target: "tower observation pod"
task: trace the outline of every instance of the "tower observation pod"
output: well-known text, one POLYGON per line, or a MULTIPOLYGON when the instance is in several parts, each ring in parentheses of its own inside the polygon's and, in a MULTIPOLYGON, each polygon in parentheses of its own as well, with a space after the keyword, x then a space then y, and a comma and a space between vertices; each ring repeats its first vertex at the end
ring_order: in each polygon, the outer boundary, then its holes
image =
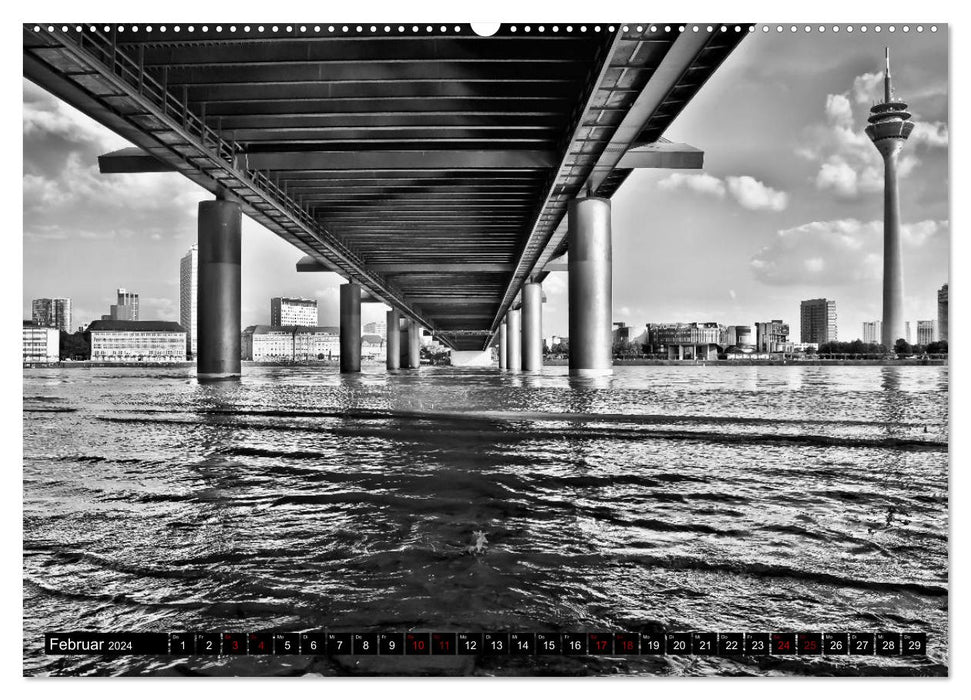
POLYGON ((885 172, 884 203, 884 250, 882 342, 890 352, 896 340, 906 337, 903 316, 903 270, 900 231, 897 174, 899 153, 914 127, 907 104, 894 98, 891 82, 889 48, 887 48, 884 84, 884 101, 871 108, 866 133, 883 157, 885 172))

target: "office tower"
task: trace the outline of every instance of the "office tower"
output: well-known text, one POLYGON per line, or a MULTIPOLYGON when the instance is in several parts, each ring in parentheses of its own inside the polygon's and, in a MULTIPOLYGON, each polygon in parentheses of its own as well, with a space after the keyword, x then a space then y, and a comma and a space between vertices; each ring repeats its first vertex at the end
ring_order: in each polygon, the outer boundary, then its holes
POLYGON ((118 288, 116 292, 117 296, 117 304, 110 305, 110 316, 111 320, 133 321, 139 321, 139 297, 137 293, 127 291, 125 288, 118 288))
POLYGON ((949 336, 948 300, 948 285, 946 282, 938 291, 938 296, 937 318, 938 324, 938 340, 947 341, 949 336))
POLYGON ((820 344, 837 340, 837 318, 835 300, 820 299, 805 300, 801 302, 800 311, 800 343, 816 343, 820 344))
POLYGON ((32 321, 40 326, 54 328, 68 333, 72 332, 72 306, 70 298, 43 298, 32 300, 32 321))
POLYGON ((882 343, 882 321, 878 320, 863 322, 863 342, 869 344, 877 344, 882 343))
POLYGON ((936 334, 935 329, 936 322, 933 320, 918 320, 916 323, 916 343, 919 345, 926 345, 935 341, 936 334))
POLYGON ((198 290, 198 244, 193 244, 180 262, 180 324, 187 334, 187 349, 194 357, 197 350, 197 312, 198 290))

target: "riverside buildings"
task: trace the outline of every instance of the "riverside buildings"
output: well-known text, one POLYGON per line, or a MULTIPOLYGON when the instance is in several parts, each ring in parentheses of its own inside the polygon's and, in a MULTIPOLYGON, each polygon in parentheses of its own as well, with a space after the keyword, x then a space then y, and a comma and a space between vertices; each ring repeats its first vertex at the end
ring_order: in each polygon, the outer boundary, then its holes
POLYGON ((379 321, 377 322, 370 322, 363 325, 363 333, 373 335, 386 336, 387 324, 383 321, 379 321))
POLYGON ((720 343, 723 347, 738 346, 752 346, 753 342, 752 327, 743 325, 731 325, 733 326, 722 327, 720 335, 720 343))
POLYGON ((23 325, 22 347, 24 363, 44 363, 55 362, 59 361, 60 339, 60 329, 38 324, 34 321, 24 320, 23 325))
POLYGON ((877 344, 882 343, 882 321, 878 320, 873 321, 863 322, 863 328, 862 339, 864 343, 871 344, 877 344))
POLYGON ((837 325, 837 318, 835 301, 822 298, 802 301, 800 305, 800 342, 805 343, 821 344, 838 340, 837 325))
POLYGON ((313 299, 282 297, 271 298, 271 309, 270 326, 276 327, 293 326, 301 326, 316 327, 318 322, 317 301, 313 299))
POLYGON ((54 328, 68 333, 72 332, 72 307, 70 298, 42 298, 32 300, 32 321, 39 326, 54 328))
POLYGON ((86 332, 90 337, 91 360, 96 362, 157 363, 180 362, 186 360, 186 333, 179 324, 174 322, 153 321, 100 320, 91 322, 86 332))
POLYGON ((650 353, 666 352, 669 359, 717 359, 719 345, 722 341, 723 328, 715 322, 697 323, 647 324, 647 345, 650 353))
POLYGON ((935 327, 936 323, 934 320, 918 320, 916 323, 916 343, 919 345, 926 345, 936 341, 936 331, 935 327))
POLYGON ((780 320, 772 320, 767 322, 760 322, 756 323, 756 348, 758 352, 769 353, 785 352, 791 344, 787 341, 790 330, 788 324, 784 323, 780 320))
POLYGON ((198 268, 198 245, 194 243, 180 261, 180 323, 187 335, 187 350, 194 357, 197 350, 197 332, 198 268))
POLYGON ((271 362, 301 362, 334 359, 340 357, 340 327, 300 326, 295 325, 281 326, 254 325, 246 328, 242 333, 241 348, 243 360, 271 362))

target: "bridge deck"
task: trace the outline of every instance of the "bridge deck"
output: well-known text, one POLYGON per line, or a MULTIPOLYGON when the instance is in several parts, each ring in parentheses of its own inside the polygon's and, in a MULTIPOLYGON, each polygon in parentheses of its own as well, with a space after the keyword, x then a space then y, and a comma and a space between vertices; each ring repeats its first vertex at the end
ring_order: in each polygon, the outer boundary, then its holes
POLYGON ((177 170, 209 190, 241 201, 246 213, 330 269, 361 283, 374 297, 396 307, 457 349, 485 348, 523 283, 566 248, 562 224, 568 200, 588 190, 609 198, 631 171, 617 166, 628 148, 655 141, 747 32, 748 26, 699 33, 607 24, 551 28, 502 26, 494 37, 480 38, 467 26, 405 28, 337 27, 224 27, 131 27, 24 27, 24 75, 121 135, 171 169, 177 170))

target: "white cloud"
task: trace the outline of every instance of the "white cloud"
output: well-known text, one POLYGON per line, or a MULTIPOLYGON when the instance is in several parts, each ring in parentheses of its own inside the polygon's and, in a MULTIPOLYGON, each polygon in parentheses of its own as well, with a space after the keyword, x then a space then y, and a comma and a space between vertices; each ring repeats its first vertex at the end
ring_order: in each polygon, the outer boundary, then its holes
POLYGON ((705 173, 693 174, 672 173, 658 183, 660 190, 671 191, 686 189, 698 193, 724 198, 725 194, 725 185, 720 179, 705 173))
POLYGON ((865 73, 855 78, 853 83, 852 92, 855 103, 863 105, 869 105, 883 99, 883 72, 876 73, 865 73))
POLYGON ((24 79, 23 109, 22 113, 24 137, 32 137, 47 138, 54 135, 76 144, 91 144, 99 148, 115 149, 130 145, 126 140, 109 131, 64 102, 56 98, 24 79))
POLYGON ((26 173, 22 177, 24 217, 33 222, 34 237, 38 237, 41 225, 46 227, 45 236, 49 238, 59 229, 58 238, 103 240, 121 236, 139 236, 153 240, 167 239, 194 229, 198 202, 205 196, 199 187, 175 173, 154 173, 119 175, 101 175, 95 163, 87 164, 80 152, 71 152, 54 174, 26 173))
POLYGON ((910 141, 930 147, 934 147, 947 148, 949 141, 949 133, 947 125, 941 121, 931 122, 917 121, 910 137, 910 141))
POLYGON ((853 122, 853 114, 849 99, 844 95, 837 95, 829 94, 827 98, 825 109, 826 118, 828 122, 840 127, 851 127, 853 122))
POLYGON ((55 225, 50 225, 34 224, 25 226, 24 233, 24 237, 29 239, 44 240, 64 240, 68 238, 68 234, 62 227, 55 225))
POLYGON ((782 211, 787 207, 789 198, 785 192, 778 191, 747 175, 745 176, 728 176, 725 180, 729 192, 743 208, 751 210, 759 210, 782 211))
MULTIPOLYGON (((862 222, 852 218, 827 221, 816 221, 792 228, 779 230, 771 242, 757 253, 750 262, 751 271, 758 280, 773 285, 816 285, 837 286, 882 279, 883 221, 862 222)), ((949 221, 926 220, 901 226, 902 241, 907 248, 913 250, 926 246, 933 238, 948 235, 949 221)))
POLYGON ((816 179, 816 187, 822 190, 831 189, 841 197, 848 198, 854 197, 858 194, 860 187, 859 183, 860 177, 856 170, 843 159, 832 155, 829 161, 821 164, 816 179))
MULTIPOLYGON (((824 121, 807 129, 803 142, 794 150, 798 156, 818 164, 815 182, 817 189, 831 192, 840 199, 854 200, 864 195, 882 192, 884 183, 883 160, 864 132, 869 105, 882 97, 881 89, 882 73, 866 73, 855 78, 852 88, 845 93, 828 95, 824 107, 824 121)), ((919 149, 946 148, 948 143, 948 127, 942 122, 925 122, 915 119, 915 127, 911 137, 911 148, 899 157, 898 177, 907 177, 921 163, 915 152, 919 149)))
POLYGON ((724 199, 727 193, 742 207, 751 210, 760 210, 781 211, 787 207, 789 199, 788 194, 774 189, 747 175, 725 177, 724 180, 706 173, 690 174, 673 173, 659 182, 657 187, 666 191, 688 190, 700 194, 724 199))
POLYGON ((901 236, 904 243, 913 247, 919 247, 924 245, 933 237, 943 233, 948 226, 948 221, 926 220, 908 225, 901 226, 901 236))

